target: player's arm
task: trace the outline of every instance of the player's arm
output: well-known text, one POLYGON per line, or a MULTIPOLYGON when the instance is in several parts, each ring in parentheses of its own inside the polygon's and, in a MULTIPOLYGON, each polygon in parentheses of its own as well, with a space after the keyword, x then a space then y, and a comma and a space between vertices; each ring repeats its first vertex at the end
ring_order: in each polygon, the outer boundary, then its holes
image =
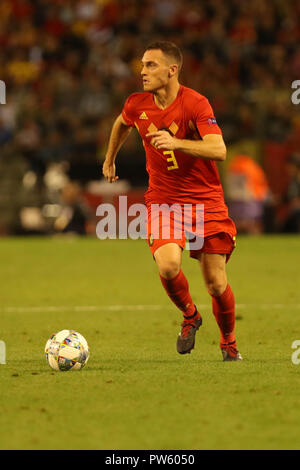
POLYGON ((222 135, 216 134, 208 134, 203 136, 203 140, 185 140, 177 139, 176 145, 176 149, 194 156, 218 161, 224 161, 226 158, 226 147, 222 135))
POLYGON ((102 170, 102 172, 107 181, 111 183, 116 181, 120 178, 116 175, 115 160, 118 152, 121 147, 125 141, 131 131, 132 127, 128 126, 121 114, 120 114, 115 121, 112 128, 105 159, 102 170))
POLYGON ((194 140, 178 139, 166 131, 157 131, 146 135, 151 138, 151 144, 155 146, 157 149, 176 150, 201 158, 219 161, 224 161, 226 158, 226 147, 222 135, 218 134, 207 134, 203 136, 202 140, 194 140))

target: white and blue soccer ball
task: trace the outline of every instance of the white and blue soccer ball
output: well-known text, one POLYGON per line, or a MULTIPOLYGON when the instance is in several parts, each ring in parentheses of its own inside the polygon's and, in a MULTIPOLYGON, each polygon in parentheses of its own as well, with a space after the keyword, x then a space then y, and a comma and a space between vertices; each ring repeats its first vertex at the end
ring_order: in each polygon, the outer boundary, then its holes
POLYGON ((67 371, 68 370, 79 370, 83 368, 89 359, 89 348, 86 339, 79 333, 74 330, 65 329, 53 334, 48 340, 45 347, 45 351, 46 359, 50 367, 55 370, 67 371))

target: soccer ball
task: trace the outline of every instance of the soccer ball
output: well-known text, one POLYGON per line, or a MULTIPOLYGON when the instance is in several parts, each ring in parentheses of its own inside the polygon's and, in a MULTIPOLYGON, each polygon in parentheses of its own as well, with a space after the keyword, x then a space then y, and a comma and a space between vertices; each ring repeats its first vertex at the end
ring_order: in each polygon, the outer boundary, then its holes
POLYGON ((89 359, 89 348, 86 339, 79 333, 73 330, 69 330, 65 329, 58 332, 58 333, 51 335, 46 344, 45 349, 46 360, 51 368, 55 370, 67 371, 68 370, 78 370, 83 368, 89 359))

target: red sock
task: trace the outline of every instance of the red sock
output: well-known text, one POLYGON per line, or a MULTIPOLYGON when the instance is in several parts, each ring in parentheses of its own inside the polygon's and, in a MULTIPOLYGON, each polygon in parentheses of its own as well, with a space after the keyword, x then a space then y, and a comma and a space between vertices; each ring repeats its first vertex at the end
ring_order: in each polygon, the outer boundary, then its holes
POLYGON ((190 316, 194 314, 196 308, 189 292, 189 287, 188 282, 181 269, 178 274, 172 279, 166 279, 160 276, 162 284, 173 303, 183 312, 184 316, 190 316))
POLYGON ((235 323, 235 302, 234 295, 231 288, 228 283, 225 291, 219 296, 212 296, 212 300, 213 312, 220 330, 221 338, 221 343, 227 343, 235 341, 235 335, 234 331, 235 323))

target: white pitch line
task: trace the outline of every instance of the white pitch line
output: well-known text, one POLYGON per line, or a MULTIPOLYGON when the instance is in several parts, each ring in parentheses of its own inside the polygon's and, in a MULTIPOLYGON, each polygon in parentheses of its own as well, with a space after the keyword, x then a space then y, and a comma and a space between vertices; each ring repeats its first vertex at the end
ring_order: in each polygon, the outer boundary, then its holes
POLYGON ((0 308, 0 311, 8 313, 14 312, 23 313, 38 312, 42 311, 47 312, 70 311, 76 311, 80 312, 95 311, 103 310, 108 311, 115 311, 146 310, 159 310, 169 308, 169 307, 158 305, 103 305, 99 306, 43 306, 21 307, 6 307, 0 308))
MULTIPOLYGON (((64 311, 71 312, 82 312, 105 311, 150 311, 169 310, 174 308, 173 304, 167 305, 120 305, 106 305, 70 306, 31 306, 27 307, 23 306, 14 307, 12 306, 0 308, 0 312, 5 313, 10 313, 14 312, 21 313, 28 313, 43 312, 47 313, 64 311)), ((273 304, 236 304, 236 309, 245 309, 252 310, 257 309, 261 310, 288 309, 300 309, 300 304, 280 304, 275 303, 273 304)), ((211 304, 197 304, 198 309, 211 309, 211 304)))

